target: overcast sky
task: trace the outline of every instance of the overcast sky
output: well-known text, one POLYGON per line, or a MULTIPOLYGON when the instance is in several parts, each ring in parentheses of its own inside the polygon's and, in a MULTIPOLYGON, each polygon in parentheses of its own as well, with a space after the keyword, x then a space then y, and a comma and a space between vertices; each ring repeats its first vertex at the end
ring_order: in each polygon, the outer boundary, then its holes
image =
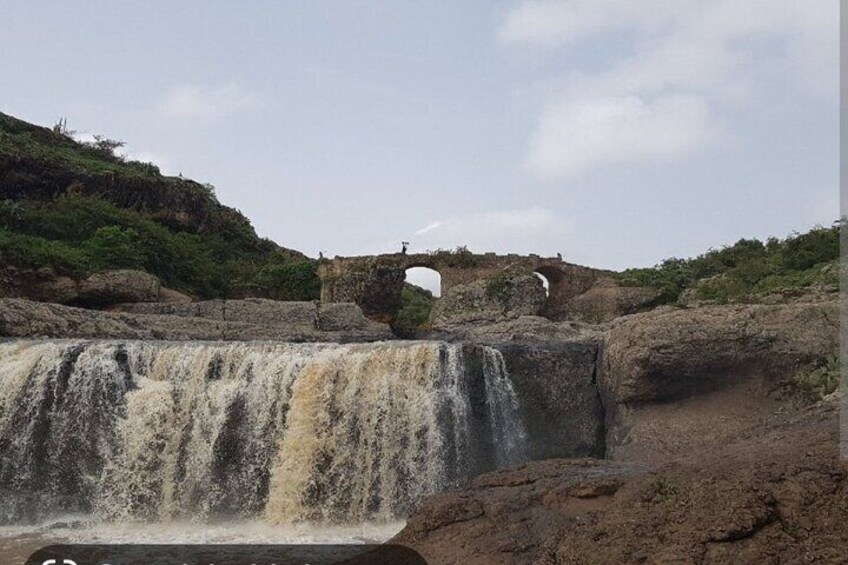
POLYGON ((744 237, 783 236, 838 217, 838 0, 692 0, 346 1, 230 2, 182 1, 45 1, 3 2, 0 32, 0 110, 46 126, 65 115, 70 128, 126 140, 128 155, 216 186, 220 200, 245 212, 261 235, 311 255, 342 255, 397 251, 405 239, 414 251, 467 245, 474 251, 561 253, 568 261, 608 268, 651 265, 668 256, 690 256, 744 237))

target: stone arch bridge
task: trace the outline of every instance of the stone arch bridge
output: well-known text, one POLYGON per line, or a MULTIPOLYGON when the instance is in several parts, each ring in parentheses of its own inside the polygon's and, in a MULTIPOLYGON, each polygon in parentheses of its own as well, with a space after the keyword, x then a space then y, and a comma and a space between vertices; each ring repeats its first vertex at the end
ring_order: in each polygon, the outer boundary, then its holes
POLYGON ((360 305, 367 316, 380 321, 391 322, 400 304, 400 295, 407 268, 425 267, 440 273, 442 296, 454 287, 482 280, 492 280, 507 273, 516 274, 539 273, 547 279, 549 285, 547 302, 544 309, 545 315, 552 319, 563 319, 569 301, 586 292, 602 278, 608 279, 609 272, 568 263, 559 258, 546 258, 535 255, 518 255, 477 254, 461 251, 441 251, 423 254, 391 254, 324 259, 320 261, 317 271, 322 283, 321 298, 323 302, 354 302, 360 305))

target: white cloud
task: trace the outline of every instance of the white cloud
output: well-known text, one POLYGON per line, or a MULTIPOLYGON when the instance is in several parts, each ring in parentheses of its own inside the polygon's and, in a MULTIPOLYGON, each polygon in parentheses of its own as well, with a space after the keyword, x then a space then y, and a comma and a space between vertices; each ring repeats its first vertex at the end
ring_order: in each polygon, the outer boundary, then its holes
POLYGON ((415 234, 420 236, 439 228, 441 226, 441 222, 435 221, 423 228, 416 231, 415 234))
POLYGON ((774 96, 774 85, 790 85, 809 96, 836 99, 838 91, 838 3, 828 0, 642 0, 524 0, 506 14, 498 35, 504 45, 538 46, 552 52, 560 49, 590 49, 599 42, 611 40, 622 46, 603 62, 589 69, 572 69, 557 79, 561 86, 540 106, 538 123, 530 142, 528 161, 533 171, 541 177, 573 175, 597 166, 641 160, 682 158, 701 147, 711 136, 710 125, 731 112, 774 96))
POLYGON ((455 215, 438 220, 415 232, 415 236, 411 240, 411 251, 419 251, 455 248, 459 246, 467 246, 475 252, 533 252, 556 253, 558 246, 565 243, 565 238, 573 232, 573 222, 559 217, 548 209, 537 207, 524 209, 501 210, 455 215))
POLYGON ((602 31, 615 30, 636 26, 650 28, 656 28, 668 23, 691 5, 692 0, 572 0, 568 1, 550 0, 525 0, 507 14, 499 31, 499 38, 505 43, 525 43, 551 47, 580 40, 602 31))
POLYGON ((213 120, 254 109, 262 105, 266 101, 264 97, 236 83, 230 83, 218 86, 205 86, 193 84, 178 85, 165 95, 158 107, 161 114, 167 117, 172 118, 203 120, 213 120))
POLYGON ((647 102, 635 96, 618 98, 603 98, 578 101, 568 100, 552 104, 543 111, 538 130, 533 135, 528 160, 532 169, 546 177, 571 176, 598 166, 653 160, 665 160, 677 157, 708 141, 713 135, 713 129, 709 122, 707 105, 702 99, 690 96, 668 96, 647 102))

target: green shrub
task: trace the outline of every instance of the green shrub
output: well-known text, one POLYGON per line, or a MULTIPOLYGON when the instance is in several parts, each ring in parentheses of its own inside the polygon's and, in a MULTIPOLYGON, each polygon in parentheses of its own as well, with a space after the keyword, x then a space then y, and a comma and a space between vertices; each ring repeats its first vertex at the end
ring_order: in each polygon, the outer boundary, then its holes
POLYGON ((436 299, 430 291, 408 283, 404 283, 401 293, 401 306, 397 313, 393 324, 393 328, 397 334, 403 337, 414 337, 416 331, 426 328, 431 310, 436 299))
POLYGON ((508 276, 502 275, 488 280, 486 283, 485 292, 488 297, 499 301, 502 305, 506 305, 512 297, 514 289, 513 283, 508 276))
POLYGON ((472 252, 465 246, 459 246, 452 250, 438 249, 434 251, 426 251, 438 261, 452 267, 472 267, 479 264, 479 257, 472 252))
POLYGON ((730 302, 751 300, 766 294, 778 292, 801 292, 814 285, 836 285, 837 273, 835 267, 839 254, 839 234, 840 226, 837 222, 830 228, 817 227, 803 234, 794 234, 783 240, 771 238, 764 243, 753 239, 743 239, 730 246, 710 251, 691 259, 669 258, 653 268, 626 270, 616 276, 625 285, 654 287, 660 291, 655 304, 676 303, 685 290, 693 288, 698 298, 720 302, 730 302))
POLYGON ((92 238, 83 243, 82 249, 90 258, 90 264, 97 269, 124 268, 137 269, 142 267, 144 262, 139 245, 139 234, 132 228, 123 229, 117 226, 110 226, 97 229, 92 238))
POLYGON ((782 243, 779 249, 781 265, 788 270, 805 270, 825 262, 831 261, 839 256, 839 230, 837 226, 833 228, 817 228, 803 234, 795 234, 782 243))
POLYGON ((321 283, 315 271, 316 263, 312 261, 300 261, 298 262, 267 266, 261 269, 257 275, 255 282, 257 287, 264 290, 263 294, 267 297, 279 300, 316 300, 320 297, 321 283))
POLYGON ((808 372, 800 373, 795 376, 794 383, 803 391, 817 398, 823 397, 833 393, 838 389, 840 381, 841 365, 838 353, 829 356, 808 372))
POLYGON ((82 250, 61 242, 47 240, 43 238, 20 234, 12 233, 4 229, 0 229, 0 260, 3 264, 35 269, 47 266, 62 274, 76 276, 86 273, 90 268, 89 257, 82 250))

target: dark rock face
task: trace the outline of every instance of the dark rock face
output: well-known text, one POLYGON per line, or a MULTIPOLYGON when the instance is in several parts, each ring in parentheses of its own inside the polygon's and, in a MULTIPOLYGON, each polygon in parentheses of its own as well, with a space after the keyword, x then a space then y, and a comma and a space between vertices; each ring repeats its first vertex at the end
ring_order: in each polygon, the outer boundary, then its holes
POLYGON ((620 319, 610 329, 604 354, 603 386, 616 403, 635 403, 657 401, 670 401, 721 386, 741 373, 752 372, 779 375, 796 370, 805 364, 835 352, 838 345, 838 304, 833 301, 779 305, 706 306, 694 309, 663 309, 620 319))
POLYGON ((332 278, 332 284, 325 281, 322 293, 322 302, 329 303, 354 303, 358 305, 368 318, 384 323, 391 323, 400 307, 401 290, 405 279, 405 270, 388 266, 366 263, 358 268, 342 272, 332 278))
POLYGON ((542 345, 504 344, 494 345, 503 355, 510 377, 519 399, 530 443, 531 460, 559 457, 602 457, 604 453, 604 414, 595 380, 595 372, 598 344, 591 340, 542 345))
POLYGON ((368 277, 363 287, 361 297, 357 304, 361 307, 364 314, 371 319, 383 323, 391 323, 400 307, 400 298, 405 277, 405 273, 396 269, 380 266, 376 266, 369 272, 368 277))

